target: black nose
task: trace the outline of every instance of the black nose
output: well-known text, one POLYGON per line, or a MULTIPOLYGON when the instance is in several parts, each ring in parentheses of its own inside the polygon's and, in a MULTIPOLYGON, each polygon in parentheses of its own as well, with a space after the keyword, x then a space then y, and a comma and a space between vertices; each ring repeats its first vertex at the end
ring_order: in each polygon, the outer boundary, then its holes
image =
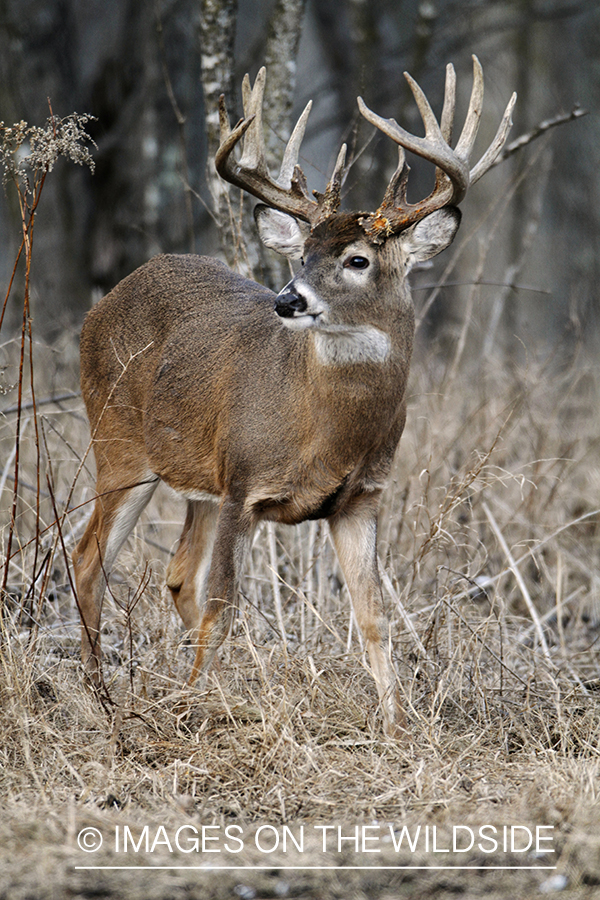
POLYGON ((307 308, 307 301, 293 290, 289 289, 281 292, 277 297, 274 304, 275 311, 280 317, 287 318, 291 318, 297 313, 303 313, 307 308))

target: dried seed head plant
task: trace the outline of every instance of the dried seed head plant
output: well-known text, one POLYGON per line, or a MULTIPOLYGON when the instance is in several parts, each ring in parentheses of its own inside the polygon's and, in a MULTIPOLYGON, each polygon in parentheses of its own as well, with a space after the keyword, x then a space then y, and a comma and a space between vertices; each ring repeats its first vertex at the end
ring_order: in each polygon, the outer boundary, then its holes
MULTIPOLYGON (((74 113, 63 118, 55 116, 48 100, 50 113, 45 126, 30 126, 25 120, 9 126, 0 121, 0 161, 5 191, 12 184, 17 194, 20 214, 21 239, 0 315, 0 332, 2 328, 20 261, 24 258, 24 279, 19 357, 19 367, 14 451, 10 455, 3 474, 3 484, 8 473, 7 465, 14 461, 13 494, 9 527, 5 540, 6 555, 0 584, 4 594, 7 589, 15 528, 19 493, 20 443, 25 379, 29 378, 36 452, 36 502, 35 549, 31 581, 32 587, 38 577, 38 553, 40 538, 40 472, 41 466, 40 443, 35 388, 32 326, 30 306, 30 284, 35 218, 46 178, 61 156, 79 165, 87 165, 93 174, 95 164, 87 144, 95 144, 84 129, 93 116, 74 113), (25 366, 27 356, 28 360, 27 373, 25 366)), ((45 572, 51 561, 47 558, 45 572)), ((45 575, 41 583, 46 584, 45 575)))
POLYGON ((95 163, 86 142, 94 143, 84 128, 94 117, 90 115, 74 113, 62 118, 50 114, 45 126, 30 126, 25 120, 9 126, 0 121, 0 157, 3 170, 3 184, 13 180, 18 190, 33 195, 42 178, 52 170, 58 158, 62 156, 77 164, 88 166, 93 174, 95 167, 95 163))

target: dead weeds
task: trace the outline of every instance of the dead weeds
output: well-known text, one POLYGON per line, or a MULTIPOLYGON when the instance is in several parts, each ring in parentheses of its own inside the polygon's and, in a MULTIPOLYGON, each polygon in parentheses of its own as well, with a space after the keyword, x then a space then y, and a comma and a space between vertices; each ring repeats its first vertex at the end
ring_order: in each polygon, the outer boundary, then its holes
MULTIPOLYGON (((262 529, 252 546, 234 631, 204 689, 184 688, 192 657, 164 586, 164 570, 182 523, 182 505, 165 490, 151 503, 118 563, 104 613, 105 691, 100 700, 84 683, 79 662, 79 623, 62 546, 69 552, 83 530, 94 487, 83 466, 88 437, 78 397, 46 405, 40 419, 52 468, 54 498, 41 494, 37 549, 33 428, 26 418, 21 425, 21 472, 33 471, 21 484, 2 622, 0 669, 1 764, 0 897, 124 896, 146 898, 201 897, 264 897, 529 896, 557 874, 569 896, 591 897, 600 882, 600 642, 598 407, 594 373, 590 366, 542 376, 540 371, 456 378, 443 403, 423 364, 417 367, 407 426, 380 518, 380 558, 409 730, 401 742, 383 738, 374 686, 324 525, 276 529, 274 543, 262 529), (520 870, 503 875, 434 868, 440 857, 383 840, 389 829, 437 827, 447 837, 454 825, 476 828, 486 825, 552 826, 554 854, 527 855, 528 865, 556 865, 556 871, 525 869, 520 853, 448 852, 444 865, 518 865, 520 870), (153 835, 160 829, 239 826, 244 839, 241 851, 220 847, 220 873, 207 868, 217 856, 172 850, 165 843, 128 855, 129 865, 186 865, 170 872, 83 870, 76 866, 122 864, 110 841, 127 826, 138 838, 146 824, 153 835), (332 868, 285 870, 294 854, 258 849, 254 837, 264 825, 281 837, 283 828, 312 830, 299 864, 332 868), (380 827, 377 858, 351 842, 352 828, 380 827), (95 855, 81 850, 76 839, 89 826, 105 835, 105 847, 95 855), (314 826, 344 827, 348 843, 321 847, 314 826), (273 572, 277 580, 282 617, 273 605, 273 572), (427 871, 383 868, 423 864, 427 871), (339 869, 340 865, 368 866, 369 870, 339 869), (62 519, 58 541, 55 508, 62 519)), ((11 417, 7 414, 1 437, 9 460, 11 417)), ((13 498, 3 479, 2 510, 9 511, 13 498)))

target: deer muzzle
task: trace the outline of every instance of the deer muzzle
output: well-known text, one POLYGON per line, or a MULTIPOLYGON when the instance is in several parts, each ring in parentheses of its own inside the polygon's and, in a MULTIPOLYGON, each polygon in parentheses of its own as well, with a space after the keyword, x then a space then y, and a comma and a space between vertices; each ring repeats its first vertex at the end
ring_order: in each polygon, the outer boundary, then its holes
POLYGON ((276 297, 274 305, 275 311, 281 318, 292 318, 306 313, 308 304, 305 298, 301 296, 293 289, 285 289, 276 297))

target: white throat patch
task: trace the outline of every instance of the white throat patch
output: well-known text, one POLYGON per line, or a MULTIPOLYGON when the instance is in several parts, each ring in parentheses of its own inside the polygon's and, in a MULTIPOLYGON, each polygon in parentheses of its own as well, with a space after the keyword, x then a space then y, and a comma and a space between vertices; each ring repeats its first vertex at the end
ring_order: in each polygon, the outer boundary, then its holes
POLYGON ((313 334, 318 359, 324 365, 344 365, 360 363, 371 363, 382 364, 388 359, 391 348, 391 342, 388 334, 373 326, 330 326, 314 329, 313 334))

